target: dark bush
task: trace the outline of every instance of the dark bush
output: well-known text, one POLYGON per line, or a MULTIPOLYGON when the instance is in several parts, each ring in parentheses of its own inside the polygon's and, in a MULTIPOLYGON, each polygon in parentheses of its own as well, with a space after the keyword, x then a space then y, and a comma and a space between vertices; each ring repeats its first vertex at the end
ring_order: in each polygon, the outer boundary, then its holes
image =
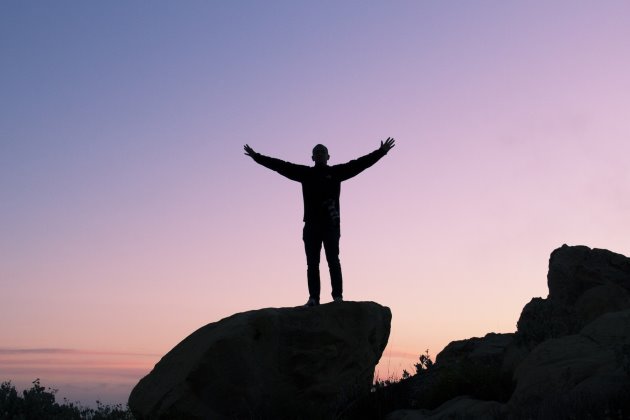
POLYGON ((4 420, 44 420, 130 420, 134 418, 128 409, 119 405, 109 406, 96 401, 97 409, 83 407, 77 403, 73 403, 66 400, 61 404, 57 403, 55 396, 58 390, 50 388, 47 389, 41 385, 39 379, 35 379, 31 388, 23 391, 20 395, 10 381, 0 383, 0 418, 4 420))

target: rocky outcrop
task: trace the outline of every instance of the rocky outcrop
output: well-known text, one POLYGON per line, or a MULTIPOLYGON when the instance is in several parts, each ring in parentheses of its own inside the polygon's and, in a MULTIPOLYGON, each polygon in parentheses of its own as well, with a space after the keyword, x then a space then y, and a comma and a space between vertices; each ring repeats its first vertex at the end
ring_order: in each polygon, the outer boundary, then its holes
POLYGON ((453 413, 477 412, 483 409, 492 407, 493 413, 501 411, 509 398, 514 387, 511 371, 506 371, 504 365, 514 341, 514 334, 497 334, 491 333, 483 337, 451 342, 437 357, 435 363, 429 368, 405 380, 378 389, 367 398, 358 402, 345 413, 344 419, 359 419, 366 420, 388 418, 439 418, 443 415, 447 418, 478 418, 470 415, 462 417, 453 413), (409 408, 403 414, 397 408, 409 408), (487 404, 483 400, 489 400, 493 404, 487 404), (451 404, 446 403, 457 399, 451 404), (387 416, 391 413, 394 417, 387 416))
POLYGON ((473 338, 450 342, 438 355, 436 359, 436 364, 445 366, 460 363, 471 363, 486 366, 494 366, 501 367, 504 353, 513 340, 514 333, 502 334, 490 333, 482 338, 473 338))
POLYGON ((534 298, 523 308, 515 334, 489 334, 484 337, 452 342, 437 357, 434 367, 397 385, 402 398, 392 399, 399 408, 421 407, 425 409, 392 411, 387 419, 508 418, 512 419, 581 418, 601 418, 614 412, 610 418, 630 418, 630 329, 630 258, 606 250, 564 245, 551 253, 548 276, 549 294, 547 298, 534 298))
POLYGON ((509 398, 512 390, 511 372, 506 371, 503 366, 506 353, 514 341, 514 334, 500 334, 490 333, 480 339, 476 337, 465 340, 454 341, 447 345, 438 355, 435 363, 430 369, 418 376, 415 381, 410 381, 413 395, 410 404, 427 407, 436 407, 451 398, 463 395, 473 395, 478 398, 487 399, 493 398, 505 401, 509 398))
POLYGON ((571 246, 564 245, 552 252, 549 262, 548 280, 549 294, 546 299, 534 298, 524 307, 517 325, 517 337, 521 343, 527 344, 531 347, 547 339, 578 333, 585 325, 604 313, 622 310, 630 308, 630 258, 604 249, 591 249, 585 246, 571 246))
POLYGON ((311 419, 331 418, 353 400, 368 393, 372 384, 374 369, 387 343, 390 330, 391 313, 389 309, 372 302, 343 302, 323 305, 317 307, 271 308, 237 314, 201 328, 186 338, 161 359, 152 371, 136 385, 129 399, 129 407, 138 419, 251 419, 311 419))
POLYGON ((629 276, 630 272, 630 258, 604 249, 591 249, 585 246, 569 246, 565 245, 553 251, 550 257, 548 276, 549 299, 569 304, 575 304, 585 291, 601 286, 617 285, 630 292, 629 276))
POLYGON ((627 400, 630 390, 630 310, 605 314, 582 329, 578 334, 547 340, 535 348, 518 367, 514 375, 517 385, 508 405, 511 413, 524 417, 545 418, 556 418, 561 414, 574 414, 583 413, 589 410, 596 410, 593 414, 597 419, 597 411, 601 409, 601 414, 617 400, 622 399, 627 400))

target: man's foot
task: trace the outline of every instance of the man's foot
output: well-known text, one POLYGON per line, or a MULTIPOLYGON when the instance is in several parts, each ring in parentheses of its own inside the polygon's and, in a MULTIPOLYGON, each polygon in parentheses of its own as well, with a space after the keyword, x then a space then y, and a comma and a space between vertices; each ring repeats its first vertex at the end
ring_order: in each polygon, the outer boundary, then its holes
POLYGON ((309 299, 305 305, 303 306, 310 307, 319 305, 319 302, 313 298, 309 298, 309 299))
POLYGON ((335 302, 343 302, 343 298, 341 297, 334 297, 333 300, 335 302))

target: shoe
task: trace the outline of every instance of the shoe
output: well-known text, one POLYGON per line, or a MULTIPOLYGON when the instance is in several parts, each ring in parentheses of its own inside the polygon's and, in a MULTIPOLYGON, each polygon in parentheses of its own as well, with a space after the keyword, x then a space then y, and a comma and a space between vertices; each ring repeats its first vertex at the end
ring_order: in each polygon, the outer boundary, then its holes
POLYGON ((343 302, 343 298, 341 297, 334 297, 333 300, 335 302, 343 302))
POLYGON ((319 305, 319 302, 313 298, 309 298, 309 299, 305 305, 303 306, 310 307, 319 305))

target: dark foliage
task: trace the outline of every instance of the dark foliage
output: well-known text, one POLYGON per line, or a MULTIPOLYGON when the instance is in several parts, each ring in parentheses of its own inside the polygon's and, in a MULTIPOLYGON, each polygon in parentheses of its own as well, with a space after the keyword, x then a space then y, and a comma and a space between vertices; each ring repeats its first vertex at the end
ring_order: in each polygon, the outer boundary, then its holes
POLYGON ((419 362, 413 365, 416 369, 416 374, 421 374, 433 367, 434 363, 431 358, 429 354, 429 350, 427 349, 423 355, 422 353, 419 357, 419 362))
POLYGON ((18 393, 10 381, 0 383, 0 418, 4 420, 38 420, 42 419, 55 420, 130 420, 134 418, 128 409, 118 405, 113 406, 105 405, 98 401, 96 409, 83 407, 77 403, 73 403, 66 400, 61 404, 57 403, 55 396, 58 390, 41 386, 39 379, 35 379, 31 388, 18 393))
POLYGON ((434 364, 428 350, 419 356, 419 362, 414 365, 416 369, 416 374, 412 375, 404 369, 401 379, 390 378, 386 380, 376 380, 369 396, 357 400, 352 404, 346 408, 339 418, 349 420, 353 419, 374 420, 385 418, 386 414, 395 409, 402 408, 412 408, 409 406, 410 396, 409 398, 410 383, 419 377, 423 377, 433 368, 434 364))

